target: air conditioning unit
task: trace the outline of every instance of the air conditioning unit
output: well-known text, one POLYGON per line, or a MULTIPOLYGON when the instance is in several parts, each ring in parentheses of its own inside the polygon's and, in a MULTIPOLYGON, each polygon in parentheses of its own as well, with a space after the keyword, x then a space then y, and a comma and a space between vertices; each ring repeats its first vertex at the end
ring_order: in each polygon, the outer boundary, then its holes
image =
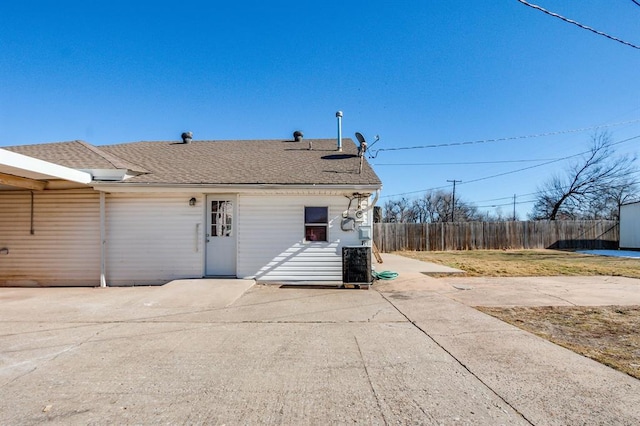
POLYGON ((371 263, 371 247, 365 246, 355 246, 351 247, 342 247, 343 261, 343 284, 352 284, 359 285, 363 284, 367 285, 372 282, 371 263))

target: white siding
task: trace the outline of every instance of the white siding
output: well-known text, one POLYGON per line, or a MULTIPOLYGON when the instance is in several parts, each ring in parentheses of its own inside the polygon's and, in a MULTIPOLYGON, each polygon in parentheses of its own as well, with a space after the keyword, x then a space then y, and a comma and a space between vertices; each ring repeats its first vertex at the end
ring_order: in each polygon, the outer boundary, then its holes
POLYGON ((621 206, 620 215, 620 248, 627 249, 640 249, 640 202, 621 206))
MULTIPOLYGON (((0 191, 0 250, 0 268, 0 285, 47 286, 64 286, 75 285, 96 286, 100 284, 100 261, 101 257, 99 192, 91 190, 34 191, 33 236, 31 232, 31 193, 27 191, 0 191)), ((238 232, 237 277, 270 281, 342 281, 342 246, 361 245, 357 231, 341 231, 340 223, 350 201, 343 195, 286 195, 281 194, 238 196, 238 232), (328 206, 330 219, 328 242, 304 242, 304 206, 328 206)), ((161 284, 173 279, 202 277, 205 269, 205 195, 197 195, 197 206, 189 206, 188 201, 195 194, 106 193, 106 279, 108 285, 140 285, 161 284)))
POLYGON ((239 199, 238 266, 238 276, 244 278, 254 278, 261 281, 342 281, 342 246, 361 245, 357 231, 346 232, 341 230, 342 213, 348 208, 349 200, 344 196, 257 196, 241 195, 239 199), (329 229, 328 242, 304 242, 304 206, 329 206, 329 229))
POLYGON ((198 195, 196 206, 189 206, 188 202, 192 195, 176 194, 141 194, 108 194, 106 198, 107 236, 106 278, 108 285, 138 285, 161 284, 173 279, 202 277, 203 272, 204 198, 198 195))
POLYGON ((11 286, 48 286, 99 285, 100 269, 100 249, 99 194, 91 190, 61 190, 57 191, 33 191, 33 234, 31 234, 31 193, 27 191, 10 191, 0 192, 0 250, 0 264, 0 285, 11 286))

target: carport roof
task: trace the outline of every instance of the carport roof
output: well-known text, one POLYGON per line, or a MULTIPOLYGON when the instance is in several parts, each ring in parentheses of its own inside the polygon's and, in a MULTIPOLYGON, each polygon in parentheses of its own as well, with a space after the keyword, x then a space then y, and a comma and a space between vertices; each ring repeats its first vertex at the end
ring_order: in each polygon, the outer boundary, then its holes
POLYGON ((41 190, 46 186, 47 181, 52 180, 64 180, 78 183, 87 184, 91 182, 92 178, 92 174, 63 166, 0 148, 0 188, 21 188, 41 190))
POLYGON ((84 141, 76 140, 72 141, 38 144, 14 146, 5 148, 7 150, 71 168, 80 169, 124 169, 143 173, 148 171, 139 166, 109 153, 84 141))

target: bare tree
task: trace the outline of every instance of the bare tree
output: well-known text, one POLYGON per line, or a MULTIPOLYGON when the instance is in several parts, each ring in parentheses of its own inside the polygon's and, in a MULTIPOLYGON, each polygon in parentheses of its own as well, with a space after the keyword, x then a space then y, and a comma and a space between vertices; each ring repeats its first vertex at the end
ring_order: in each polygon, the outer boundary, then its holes
POLYGON ((502 222, 507 221, 518 220, 517 215, 515 216, 511 213, 505 213, 501 206, 497 206, 493 212, 486 212, 481 215, 482 220, 486 222, 502 222))
POLYGON ((427 191, 422 197, 415 200, 412 205, 412 208, 417 211, 422 223, 429 223, 446 222, 451 215, 452 203, 452 197, 451 193, 440 190, 436 191, 427 191))
POLYGON ((550 179, 539 188, 539 194, 531 215, 532 219, 572 219, 583 218, 596 215, 601 215, 612 198, 613 190, 621 191, 620 193, 627 194, 633 183, 628 177, 636 171, 635 156, 615 156, 614 145, 608 133, 598 133, 592 137, 590 150, 579 160, 569 165, 563 176, 555 176, 550 179))
POLYGON ((482 216, 479 212, 477 206, 460 199, 456 198, 455 211, 455 220, 458 222, 463 222, 478 221, 482 219, 482 216))
POLYGON ((408 222, 411 214, 410 209, 409 200, 403 197, 403 198, 396 200, 390 200, 386 201, 383 207, 383 221, 386 222, 397 223, 401 223, 408 222))
MULTIPOLYGON (((383 222, 431 223, 446 222, 451 220, 453 204, 452 193, 439 190, 437 191, 428 191, 422 197, 415 199, 409 204, 408 200, 404 198, 397 200, 390 200, 386 202, 383 208, 384 214, 383 222)), ((456 221, 465 221, 480 220, 480 216, 477 207, 457 197, 456 198, 455 215, 456 221)))

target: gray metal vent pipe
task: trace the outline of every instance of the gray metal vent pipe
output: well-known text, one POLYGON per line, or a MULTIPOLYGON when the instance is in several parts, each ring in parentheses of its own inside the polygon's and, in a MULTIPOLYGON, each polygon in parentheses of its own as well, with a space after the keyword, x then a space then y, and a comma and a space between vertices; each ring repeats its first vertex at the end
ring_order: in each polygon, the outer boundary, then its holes
POLYGON ((342 119, 343 115, 342 111, 337 111, 336 113, 338 128, 338 130, 337 151, 342 152, 342 119))

